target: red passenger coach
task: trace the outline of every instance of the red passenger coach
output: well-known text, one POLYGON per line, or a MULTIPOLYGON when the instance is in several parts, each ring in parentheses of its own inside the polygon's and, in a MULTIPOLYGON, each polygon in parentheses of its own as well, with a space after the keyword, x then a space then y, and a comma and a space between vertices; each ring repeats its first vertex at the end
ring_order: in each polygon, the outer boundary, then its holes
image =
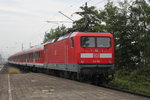
POLYGON ((25 50, 21 52, 15 54, 9 57, 8 62, 12 64, 22 65, 26 66, 37 67, 43 67, 44 59, 44 47, 43 46, 39 46, 39 47, 30 48, 29 50, 25 50))

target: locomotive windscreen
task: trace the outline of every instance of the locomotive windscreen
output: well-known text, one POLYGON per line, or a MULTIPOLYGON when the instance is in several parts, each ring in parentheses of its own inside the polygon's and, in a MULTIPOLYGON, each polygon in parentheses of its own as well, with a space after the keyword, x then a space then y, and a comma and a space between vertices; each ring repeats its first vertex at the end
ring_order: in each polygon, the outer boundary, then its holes
POLYGON ((109 48, 111 44, 111 41, 109 37, 91 37, 83 36, 85 37, 81 37, 81 47, 86 48, 109 48))

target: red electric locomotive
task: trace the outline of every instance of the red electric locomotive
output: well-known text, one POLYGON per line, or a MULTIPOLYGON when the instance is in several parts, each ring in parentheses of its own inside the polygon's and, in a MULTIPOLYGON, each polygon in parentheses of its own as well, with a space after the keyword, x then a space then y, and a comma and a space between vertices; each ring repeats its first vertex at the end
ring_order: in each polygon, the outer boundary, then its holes
POLYGON ((43 70, 50 73, 54 73, 58 75, 69 76, 67 77, 82 79, 80 78, 101 79, 106 78, 109 76, 107 75, 112 75, 114 71, 114 39, 112 34, 108 33, 91 33, 75 32, 73 33, 67 34, 63 36, 55 38, 56 39, 51 40, 45 44, 43 45, 42 49, 39 50, 41 53, 41 62, 40 60, 36 62, 35 63, 34 52, 38 50, 37 49, 32 49, 28 51, 23 52, 14 55, 9 58, 9 63, 13 63, 18 64, 18 60, 12 60, 19 55, 21 56, 23 55, 27 55, 31 53, 33 54, 33 58, 32 56, 30 62, 28 62, 27 58, 21 60, 22 57, 19 57, 19 64, 27 63, 26 64, 26 65, 38 68, 38 67, 41 68, 36 70, 43 70), (40 63, 44 65, 41 66, 36 65, 40 63))

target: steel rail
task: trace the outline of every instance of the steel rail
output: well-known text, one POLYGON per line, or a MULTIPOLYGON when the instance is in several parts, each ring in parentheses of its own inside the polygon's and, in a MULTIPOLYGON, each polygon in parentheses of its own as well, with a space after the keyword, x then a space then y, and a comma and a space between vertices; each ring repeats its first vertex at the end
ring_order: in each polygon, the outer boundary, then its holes
POLYGON ((143 93, 131 91, 132 90, 123 89, 115 87, 113 87, 109 85, 104 84, 100 84, 95 86, 99 86, 105 88, 114 90, 126 93, 132 94, 138 96, 147 97, 145 98, 150 98, 150 94, 143 93))

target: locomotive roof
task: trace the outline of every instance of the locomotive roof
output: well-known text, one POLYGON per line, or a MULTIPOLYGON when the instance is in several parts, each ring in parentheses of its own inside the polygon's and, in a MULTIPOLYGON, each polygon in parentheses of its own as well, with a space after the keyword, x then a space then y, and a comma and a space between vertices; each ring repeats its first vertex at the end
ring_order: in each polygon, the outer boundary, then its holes
POLYGON ((100 36, 112 36, 112 34, 110 33, 106 33, 102 32, 104 33, 100 32, 96 32, 98 33, 92 32, 75 32, 67 34, 66 34, 62 36, 54 38, 55 39, 50 40, 44 44, 53 43, 54 43, 54 42, 62 40, 70 37, 81 36, 97 36, 97 34, 100 34, 100 36))
POLYGON ((114 36, 110 33, 98 32, 97 33, 93 32, 76 32, 72 33, 70 37, 79 36, 97 36, 99 34, 101 36, 114 36))

